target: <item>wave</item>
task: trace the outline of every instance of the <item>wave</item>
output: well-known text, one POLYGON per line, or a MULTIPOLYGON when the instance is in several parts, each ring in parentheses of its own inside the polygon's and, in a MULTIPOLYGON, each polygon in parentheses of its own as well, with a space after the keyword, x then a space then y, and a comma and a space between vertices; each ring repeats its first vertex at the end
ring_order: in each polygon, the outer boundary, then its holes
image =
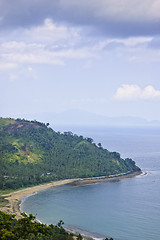
MULTIPOLYGON (((19 207, 20 212, 24 212, 22 210, 22 206, 26 199, 30 197, 31 196, 35 195, 39 192, 37 191, 34 192, 34 193, 26 195, 21 198, 21 201, 19 207)), ((26 214, 27 214, 27 213, 26 212, 26 214)))
POLYGON ((83 228, 72 225, 66 225, 64 226, 66 230, 75 234, 80 234, 90 240, 103 240, 107 237, 106 236, 93 232, 87 230, 83 228))

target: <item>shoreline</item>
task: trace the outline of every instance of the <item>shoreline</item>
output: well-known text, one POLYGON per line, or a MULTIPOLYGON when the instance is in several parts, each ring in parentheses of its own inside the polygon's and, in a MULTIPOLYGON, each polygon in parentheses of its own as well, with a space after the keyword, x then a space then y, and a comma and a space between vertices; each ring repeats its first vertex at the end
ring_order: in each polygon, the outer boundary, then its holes
POLYGON ((63 185, 67 184, 71 184, 75 185, 80 186, 80 185, 89 184, 106 181, 118 181, 125 178, 129 178, 134 177, 138 175, 142 174, 142 171, 138 171, 136 172, 130 172, 122 174, 112 175, 108 177, 104 176, 98 177, 84 178, 72 179, 68 179, 56 181, 44 184, 38 185, 20 190, 7 194, 1 195, 1 197, 5 197, 3 198, 9 202, 4 206, 0 207, 0 211, 2 211, 8 214, 15 214, 17 219, 22 217, 21 216, 20 206, 24 197, 30 195, 34 194, 39 191, 45 190, 49 188, 63 185))
MULTIPOLYGON (((1 207, 0 206, 0 211, 2 211, 8 214, 14 214, 16 215, 16 219, 20 219, 22 217, 21 214, 21 205, 23 201, 24 198, 29 196, 35 194, 40 191, 45 190, 50 188, 67 184, 71 184, 79 186, 87 184, 92 184, 94 183, 108 181, 106 182, 118 181, 125 178, 129 178, 137 176, 143 174, 143 172, 142 171, 138 171, 136 172, 129 172, 122 174, 112 175, 107 177, 105 176, 98 177, 94 177, 83 179, 85 178, 72 179, 68 179, 56 181, 31 187, 30 187, 20 190, 7 194, 2 195, 0 196, 5 198, 4 199, 8 201, 6 205, 1 207)), ((82 233, 83 240, 90 240, 99 239, 94 237, 93 237, 83 234, 82 233)), ((74 234, 78 234, 77 232, 74 234)))
POLYGON ((111 181, 110 182, 118 181, 122 179, 134 177, 142 174, 142 171, 137 171, 135 172, 130 172, 114 175, 107 176, 93 177, 89 178, 77 179, 72 184, 79 186, 81 185, 90 184, 94 183, 107 181, 107 182, 111 181))
POLYGON ((21 215, 20 206, 24 197, 27 196, 37 193, 39 191, 40 191, 53 187, 68 184, 72 183, 76 180, 74 179, 65 179, 67 180, 62 180, 48 183, 34 186, 32 187, 30 187, 20 190, 7 194, 1 195, 1 197, 5 197, 3 198, 9 202, 4 206, 0 207, 0 211, 2 211, 8 214, 15 214, 17 219, 21 218, 21 215))

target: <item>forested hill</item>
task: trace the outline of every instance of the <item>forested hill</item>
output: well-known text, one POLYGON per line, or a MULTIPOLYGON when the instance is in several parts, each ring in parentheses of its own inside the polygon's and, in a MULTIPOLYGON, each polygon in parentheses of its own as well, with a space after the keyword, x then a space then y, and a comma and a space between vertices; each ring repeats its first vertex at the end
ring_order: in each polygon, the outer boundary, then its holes
POLYGON ((0 118, 0 189, 16 189, 21 187, 33 185, 60 179, 99 176, 105 176, 131 171, 140 171, 140 170, 131 159, 127 159, 123 160, 120 156, 120 154, 115 152, 110 152, 102 147, 101 144, 96 145, 91 138, 85 138, 82 136, 78 136, 70 132, 59 133, 54 131, 46 124, 35 121, 30 121, 18 119, 17 120, 4 118, 0 118))

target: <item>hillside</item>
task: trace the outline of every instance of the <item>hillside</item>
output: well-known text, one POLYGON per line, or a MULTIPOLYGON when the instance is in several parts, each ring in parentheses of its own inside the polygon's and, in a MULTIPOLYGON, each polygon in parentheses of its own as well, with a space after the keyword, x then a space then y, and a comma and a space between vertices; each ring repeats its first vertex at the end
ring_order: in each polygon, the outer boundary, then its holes
POLYGON ((32 239, 41 240, 56 240, 76 240, 82 240, 82 236, 80 234, 76 236, 76 235, 73 234, 66 231, 63 227, 63 221, 59 221, 57 225, 52 225, 52 224, 48 226, 44 224, 37 222, 35 217, 31 214, 30 213, 28 217, 25 213, 22 213, 22 218, 17 220, 16 218, 15 220, 15 215, 10 214, 6 214, 0 211, 0 239, 4 239, 21 240, 19 239, 26 240, 34 240, 32 239))
MULTIPOLYGON (((24 213, 21 214, 22 218, 17 220, 16 218, 15 220, 15 215, 9 214, 4 213, 0 211, 0 239, 9 240, 9 239, 16 240, 34 240, 32 239, 41 240, 83 240, 87 239, 90 240, 93 238, 83 237, 79 234, 74 234, 67 231, 63 228, 64 221, 60 220, 57 225, 50 224, 49 226, 36 221, 36 217, 31 214, 28 216, 24 213)), ((105 240, 113 240, 113 238, 105 238, 105 240)))
POLYGON ((78 136, 70 132, 60 133, 53 130, 46 124, 35 121, 30 121, 18 119, 17 120, 0 118, 0 189, 16 189, 21 187, 34 185, 54 180, 70 178, 83 178, 97 176, 109 176, 107 175, 122 173, 130 171, 132 172, 140 170, 131 159, 127 159, 123 160, 120 156, 120 154, 115 152, 110 152, 106 149, 102 148, 100 144, 96 145, 91 138, 85 138, 82 136, 78 136))

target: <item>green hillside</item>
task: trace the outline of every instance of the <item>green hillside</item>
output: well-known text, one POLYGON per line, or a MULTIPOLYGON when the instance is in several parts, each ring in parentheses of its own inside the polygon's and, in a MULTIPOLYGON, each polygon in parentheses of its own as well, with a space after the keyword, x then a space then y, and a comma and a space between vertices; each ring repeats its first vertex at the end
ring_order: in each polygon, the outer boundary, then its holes
POLYGON ((119 153, 109 151, 101 147, 101 145, 97 146, 91 138, 85 138, 82 136, 78 136, 70 132, 60 133, 54 131, 46 124, 35 121, 30 121, 18 119, 17 120, 0 118, 0 189, 16 189, 21 187, 34 185, 59 179, 100 176, 106 176, 130 171, 132 172, 140 170, 131 159, 122 160, 119 153))

